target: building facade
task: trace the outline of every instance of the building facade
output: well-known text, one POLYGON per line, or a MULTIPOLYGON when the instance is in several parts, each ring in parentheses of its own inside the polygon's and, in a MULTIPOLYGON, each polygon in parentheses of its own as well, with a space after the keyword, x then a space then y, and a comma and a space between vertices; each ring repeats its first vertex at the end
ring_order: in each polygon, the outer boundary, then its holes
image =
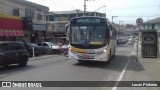
POLYGON ((143 24, 143 28, 146 29, 160 29, 160 17, 156 18, 145 22, 143 24))
POLYGON ((5 40, 4 37, 12 37, 16 38, 13 40, 21 40, 29 42, 37 42, 43 39, 41 38, 44 37, 45 39, 47 28, 46 22, 46 18, 45 14, 49 11, 49 8, 45 6, 40 5, 24 0, 1 0, 0 3, 0 20, 5 17, 5 19, 9 19, 13 21, 12 19, 16 20, 20 20, 18 21, 20 22, 16 21, 20 24, 16 24, 9 22, 5 21, 5 20, 2 22, 0 22, 6 25, 6 26, 7 27, 0 27, 1 33, 5 31, 6 31, 7 34, 1 34, 0 38, 3 40, 5 40), (7 26, 8 24, 11 24, 11 27, 7 26), (18 28, 13 28, 13 27, 17 27, 18 28), (13 32, 12 33, 12 34, 9 33, 13 32), (19 31, 19 35, 18 33, 19 31), (9 17, 6 17, 7 16, 9 17), (18 34, 15 34, 16 33, 18 34))
MULTIPOLYGON (((47 21, 69 21, 71 18, 76 17, 84 16, 84 12, 79 10, 75 10, 71 11, 64 11, 54 12, 50 12, 46 15, 47 21)), ((87 12, 86 11, 85 16, 93 16, 106 17, 106 14, 105 13, 93 12, 87 12)))

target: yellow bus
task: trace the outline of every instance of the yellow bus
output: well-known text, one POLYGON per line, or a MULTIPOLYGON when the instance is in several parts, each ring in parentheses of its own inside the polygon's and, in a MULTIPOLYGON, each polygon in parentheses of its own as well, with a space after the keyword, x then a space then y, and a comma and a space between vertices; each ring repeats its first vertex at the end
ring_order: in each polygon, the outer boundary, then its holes
POLYGON ((68 54, 70 59, 74 59, 80 61, 78 62, 91 61, 103 61, 107 62, 111 57, 115 55, 116 47, 117 43, 116 38, 116 29, 112 24, 107 18, 99 17, 77 17, 71 19, 69 24, 66 27, 66 33, 68 34, 69 42, 69 49, 68 54))

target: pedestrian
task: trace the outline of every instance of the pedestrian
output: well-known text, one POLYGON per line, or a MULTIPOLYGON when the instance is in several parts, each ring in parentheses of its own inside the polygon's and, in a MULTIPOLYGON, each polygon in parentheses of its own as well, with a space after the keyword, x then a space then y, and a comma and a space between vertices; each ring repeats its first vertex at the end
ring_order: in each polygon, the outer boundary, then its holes
POLYGON ((60 54, 64 53, 63 52, 63 48, 62 47, 64 43, 64 41, 62 40, 60 40, 59 43, 60 54))

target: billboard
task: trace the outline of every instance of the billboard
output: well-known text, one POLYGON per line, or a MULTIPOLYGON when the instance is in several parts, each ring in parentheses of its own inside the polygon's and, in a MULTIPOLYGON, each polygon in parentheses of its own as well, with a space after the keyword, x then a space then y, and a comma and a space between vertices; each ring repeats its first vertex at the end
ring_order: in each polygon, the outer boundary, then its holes
POLYGON ((65 28, 66 24, 70 23, 68 22, 70 21, 62 21, 64 22, 60 21, 56 21, 58 22, 51 22, 47 23, 47 29, 48 31, 59 32, 65 32, 65 28))

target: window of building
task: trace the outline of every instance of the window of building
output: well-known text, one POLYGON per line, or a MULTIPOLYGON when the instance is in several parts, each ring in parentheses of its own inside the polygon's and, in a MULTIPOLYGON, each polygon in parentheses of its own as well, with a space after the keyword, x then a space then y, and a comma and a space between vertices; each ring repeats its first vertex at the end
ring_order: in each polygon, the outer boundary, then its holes
POLYGON ((54 15, 48 15, 48 19, 46 20, 50 21, 54 21, 54 15))
POLYGON ((43 14, 43 17, 46 22, 46 14, 43 14))
POLYGON ((35 15, 34 10, 26 8, 25 11, 25 15, 26 17, 30 17, 35 18, 35 15))
POLYGON ((42 20, 43 19, 43 15, 41 14, 37 14, 37 18, 38 20, 42 20))
POLYGON ((155 24, 152 24, 152 29, 155 29, 155 24))
POLYGON ((19 9, 17 8, 15 9, 13 9, 13 15, 15 16, 19 16, 19 9))

